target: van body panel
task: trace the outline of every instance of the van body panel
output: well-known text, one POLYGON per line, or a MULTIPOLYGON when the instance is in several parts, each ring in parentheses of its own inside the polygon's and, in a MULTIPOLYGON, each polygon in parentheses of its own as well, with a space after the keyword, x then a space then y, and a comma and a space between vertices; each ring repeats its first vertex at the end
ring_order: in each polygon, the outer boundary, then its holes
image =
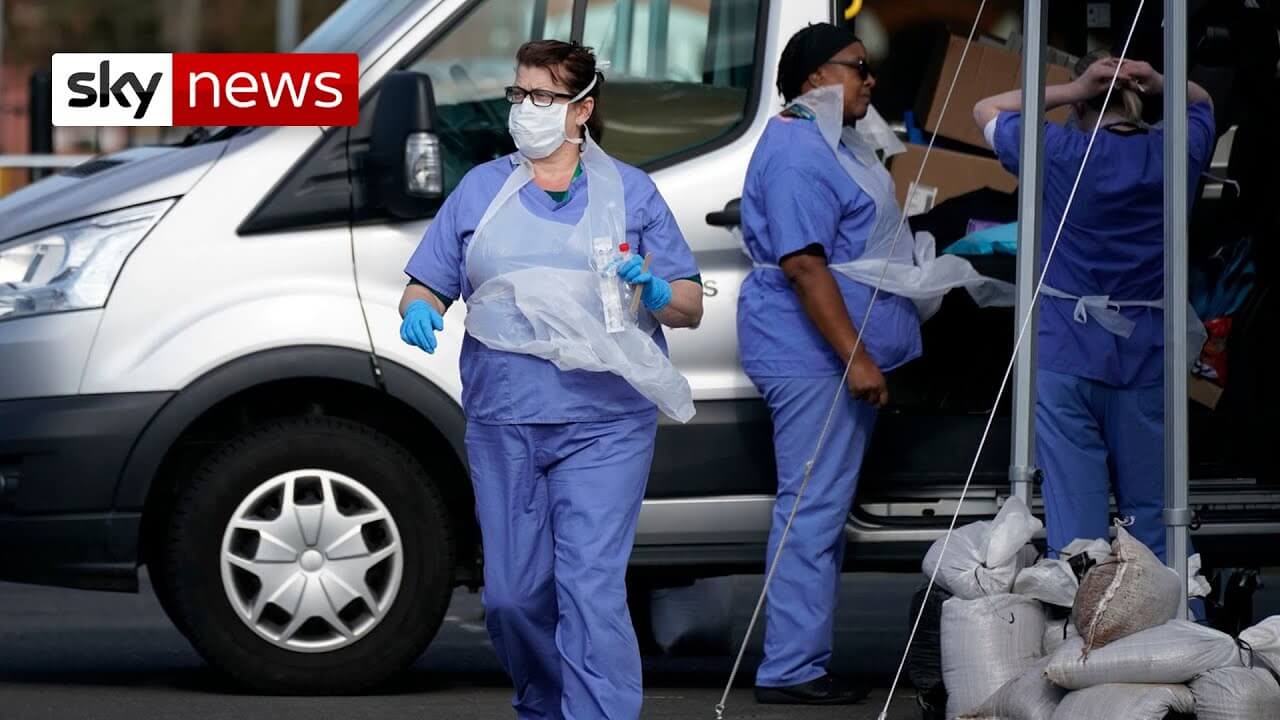
POLYGON ((177 390, 232 359, 268 349, 304 345, 328 345, 368 351, 368 340, 355 291, 349 230, 346 226, 244 236, 235 234, 238 224, 321 134, 315 127, 259 129, 233 139, 218 167, 172 208, 127 261, 110 299, 80 391, 86 394, 177 390))

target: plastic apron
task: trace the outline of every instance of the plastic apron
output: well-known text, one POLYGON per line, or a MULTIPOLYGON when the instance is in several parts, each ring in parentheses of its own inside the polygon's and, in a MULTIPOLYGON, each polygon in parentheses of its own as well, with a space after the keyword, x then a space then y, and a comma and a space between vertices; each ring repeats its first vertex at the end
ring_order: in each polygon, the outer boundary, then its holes
POLYGON ((695 415, 690 386, 651 337, 658 323, 646 309, 622 332, 611 334, 605 330, 603 302, 599 286, 600 272, 615 272, 594 259, 614 260, 618 246, 625 241, 625 200, 621 177, 613 162, 588 135, 583 146, 582 163, 589 184, 588 207, 575 227, 542 219, 525 209, 518 192, 533 179, 528 160, 516 154, 516 167, 485 212, 466 251, 466 274, 474 290, 467 301, 466 331, 490 349, 532 355, 549 361, 562 371, 579 370, 616 373, 671 418, 684 423, 695 415))
MULTIPOLYGON (((1123 315, 1120 310, 1126 307, 1142 307, 1163 310, 1164 304, 1162 300, 1146 301, 1122 301, 1114 300, 1105 295, 1091 296, 1075 296, 1044 284, 1041 288, 1041 294, 1048 296, 1075 302, 1072 319, 1083 325, 1092 319, 1109 332, 1123 338, 1129 338, 1135 327, 1135 323, 1123 315)), ((1193 307, 1188 303, 1187 315, 1188 355, 1188 367, 1192 367, 1199 358, 1203 347, 1208 338, 1208 333, 1193 307)))
MULTIPOLYGON (((843 123, 843 86, 833 85, 817 88, 794 100, 788 106, 801 105, 813 114, 823 137, 848 175, 876 204, 876 218, 864 250, 857 260, 829 265, 830 269, 865 285, 912 300, 923 322, 936 313, 946 292, 964 286, 979 306, 1013 306, 1017 297, 1012 284, 981 275, 964 259, 949 255, 937 256, 934 236, 921 231, 911 238, 896 200, 892 177, 879 161, 873 148, 863 135, 843 123), (855 154, 857 161, 837 150, 841 142, 855 154)), ((778 267, 753 259, 756 267, 778 267)))

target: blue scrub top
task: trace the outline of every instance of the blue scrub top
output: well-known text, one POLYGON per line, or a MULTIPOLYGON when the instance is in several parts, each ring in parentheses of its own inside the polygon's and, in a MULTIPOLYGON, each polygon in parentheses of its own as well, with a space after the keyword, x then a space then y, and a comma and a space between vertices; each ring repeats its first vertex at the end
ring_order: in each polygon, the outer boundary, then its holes
MULTIPOLYGON (((1163 297, 1163 216, 1164 130, 1156 128, 1130 135, 1106 130, 1099 132, 1044 283, 1074 296, 1107 295, 1116 301, 1159 300, 1163 297)), ((1122 313, 1137 324, 1129 339, 1111 333, 1093 320, 1081 324, 1073 319, 1075 301, 1044 296, 1040 300, 1038 367, 1123 388, 1161 384, 1163 377, 1163 312, 1149 308, 1122 308, 1122 313)), ((1045 123, 1045 182, 1042 238, 1043 254, 1047 256, 1089 141, 1089 131, 1045 123)), ((1189 197, 1194 199, 1199 177, 1207 169, 1215 142, 1214 116, 1209 102, 1189 106, 1189 197)), ((993 145, 1004 167, 1016 175, 1019 165, 1021 114, 1002 112, 997 121, 993 145)))
MULTIPOLYGON (((796 117, 778 116, 771 119, 749 162, 741 206, 742 230, 747 247, 755 261, 777 265, 779 259, 816 243, 822 247, 830 264, 857 260, 863 253, 875 221, 875 202, 847 174, 821 135, 816 122, 796 117)), ((847 358, 839 358, 805 312, 797 294, 779 268, 756 268, 748 275, 740 291, 738 317, 739 350, 743 368, 750 377, 822 377, 843 374, 847 358)), ((874 289, 838 273, 833 273, 851 318, 869 355, 884 372, 897 367, 921 355, 919 316, 912 301, 883 291, 878 295, 866 327, 860 328, 874 289)), ((843 143, 838 150, 854 157, 843 143)))
MULTIPOLYGON (((558 370, 549 360, 489 349, 468 334, 464 339, 460 360, 464 410, 469 420, 484 423, 559 423, 608 420, 654 410, 654 406, 619 376, 612 373, 558 370)), ((515 166, 511 155, 472 168, 448 197, 405 268, 405 273, 443 297, 467 299, 473 290, 466 274, 465 254, 479 221, 515 166)), ((650 272, 669 281, 694 277, 698 274, 695 260, 670 210, 651 179, 641 170, 614 160, 621 175, 626 207, 626 238, 635 254, 653 253, 650 272)), ((526 209, 539 218, 572 226, 579 222, 587 206, 588 190, 586 174, 572 180, 567 199, 556 201, 531 181, 517 194, 526 209)), ((653 335, 665 353, 667 344, 660 328, 653 335)))

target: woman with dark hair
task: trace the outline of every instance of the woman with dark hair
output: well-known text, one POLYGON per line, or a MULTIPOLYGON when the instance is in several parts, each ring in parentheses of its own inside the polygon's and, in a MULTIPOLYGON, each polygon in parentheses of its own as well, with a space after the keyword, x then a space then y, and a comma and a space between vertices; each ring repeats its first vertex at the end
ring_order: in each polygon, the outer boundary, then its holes
POLYGON ((405 269, 411 279, 401 301, 402 339, 432 354, 450 302, 461 296, 468 306, 461 358, 467 450, 484 550, 484 601, 491 642, 515 686, 513 704, 520 718, 637 718, 642 701, 640 657, 626 602, 625 574, 653 452, 659 408, 681 422, 693 415, 689 384, 671 367, 661 327, 697 327, 702 316, 702 293, 695 261, 670 211, 647 174, 606 156, 598 145, 600 76, 593 53, 582 45, 544 39, 520 47, 514 83, 505 92, 511 107, 508 126, 519 152, 473 168, 446 201, 405 269), (631 316, 626 287, 639 294, 644 310, 631 316))
MULTIPOLYGON (((875 81, 863 44, 847 29, 820 23, 797 32, 782 51, 777 82, 787 106, 780 115, 770 120, 749 164, 741 207, 743 240, 755 267, 744 282, 739 296, 738 331, 742 366, 766 400, 772 415, 778 486, 767 558, 771 563, 803 484, 805 488, 769 590, 763 661, 756 674, 756 698, 763 703, 828 705, 856 702, 867 695, 868 688, 827 674, 845 545, 844 528, 856 490, 860 468, 879 409, 889 401, 884 373, 921 354, 920 317, 911 299, 882 290, 872 305, 873 286, 840 270, 865 262, 874 249, 887 250, 881 260, 904 255, 909 266, 914 242, 909 237, 895 243, 894 233, 905 234, 890 175, 853 126, 867 114, 875 81), (827 432, 827 442, 812 468, 806 469, 820 434, 827 432), (831 405, 848 362, 847 392, 831 405)), ((872 277, 880 277, 884 262, 875 262, 872 277)))
MULTIPOLYGON (((1133 521, 1132 533, 1165 559, 1164 490, 1163 308, 1164 131, 1144 124, 1140 94, 1161 95, 1165 79, 1146 62, 1121 61, 1102 51, 1081 60, 1074 81, 1045 88, 1045 108, 1072 107, 1075 128, 1045 123, 1043 244, 1047 250, 1062 224, 1061 236, 1045 275, 1040 306, 1036 422, 1036 463, 1042 469, 1048 546, 1056 551, 1077 538, 1107 538, 1110 530, 1110 494, 1114 490, 1118 512, 1133 521), (1062 219, 1096 124, 1100 125, 1065 224, 1062 219), (1105 97, 1114 77, 1118 78, 1109 104, 1105 97)), ((1007 170, 1016 174, 1020 165, 1021 90, 1013 90, 978 102, 973 116, 1007 170)), ((1215 137, 1212 101, 1203 87, 1188 83, 1188 185, 1193 193, 1211 158, 1215 137)))

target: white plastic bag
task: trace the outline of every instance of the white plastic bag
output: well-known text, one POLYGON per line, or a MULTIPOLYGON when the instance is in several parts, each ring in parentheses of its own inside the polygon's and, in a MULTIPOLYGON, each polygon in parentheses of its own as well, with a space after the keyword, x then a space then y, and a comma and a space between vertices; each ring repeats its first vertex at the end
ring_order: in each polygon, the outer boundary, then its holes
POLYGON ((1240 633, 1240 639, 1248 644, 1254 654, 1261 656, 1274 669, 1280 672, 1280 614, 1268 618, 1256 625, 1240 633))
POLYGON ((1067 692, 1049 682, 1043 674, 1048 662, 1046 658, 1036 663, 1022 674, 1004 685, 976 709, 959 716, 959 720, 1051 720, 1055 710, 1067 692))
POLYGON ((1208 596, 1212 589, 1210 584, 1206 578, 1201 574, 1202 564, 1201 554, 1197 553, 1190 556, 1188 560, 1188 598, 1203 598, 1208 596))
POLYGON ((1113 546, 1113 556, 1088 571, 1081 582, 1072 611, 1072 620, 1084 640, 1086 654, 1115 641, 1145 629, 1162 624, 1174 617, 1182 600, 1181 581, 1178 575, 1162 564, 1152 552, 1120 526, 1113 546))
POLYGON ((1194 699, 1190 690, 1185 685, 1154 685, 1106 684, 1067 694, 1053 716, 1053 720, 1164 720, 1171 713, 1194 714, 1194 699))
POLYGON ((1268 670, 1260 668, 1227 668, 1210 671, 1199 676, 1189 686, 1195 699, 1197 720, 1260 720, 1280 717, 1280 684, 1268 670))
POLYGON ((1032 516, 1022 501, 1015 497, 1008 500, 993 521, 979 521, 960 528, 952 533, 949 541, 945 538, 935 541, 926 555, 921 569, 929 577, 938 567, 938 581, 948 592, 962 599, 972 599, 1011 592, 1017 573, 1025 566, 1027 558, 1021 551, 1043 524, 1032 516))
POLYGON ((953 598, 943 603, 942 620, 942 656, 944 684, 948 693, 947 716, 951 718, 977 707, 1005 684, 1023 674, 1041 658, 1045 622, 1043 610, 1038 602, 1028 598, 1005 594, 971 600, 953 598))
POLYGON ((1111 545, 1108 541, 1100 539, 1075 539, 1059 552, 1059 556, 1065 559, 1081 554, 1086 554, 1096 562, 1101 562, 1109 558, 1112 553, 1111 545))
POLYGON ((1019 572, 1013 587, 1013 593, 1034 598, 1048 604, 1068 608, 1072 606, 1080 583, 1070 565, 1064 560, 1045 559, 1019 572))
POLYGON ((1082 639, 1069 639, 1052 655, 1045 675, 1055 684, 1068 689, 1076 690, 1112 683, 1185 683, 1202 673, 1215 669, 1230 667, 1243 667, 1247 656, 1230 636, 1216 630, 1187 621, 1173 620, 1163 625, 1145 630, 1093 651, 1086 657, 1082 653, 1082 639))

